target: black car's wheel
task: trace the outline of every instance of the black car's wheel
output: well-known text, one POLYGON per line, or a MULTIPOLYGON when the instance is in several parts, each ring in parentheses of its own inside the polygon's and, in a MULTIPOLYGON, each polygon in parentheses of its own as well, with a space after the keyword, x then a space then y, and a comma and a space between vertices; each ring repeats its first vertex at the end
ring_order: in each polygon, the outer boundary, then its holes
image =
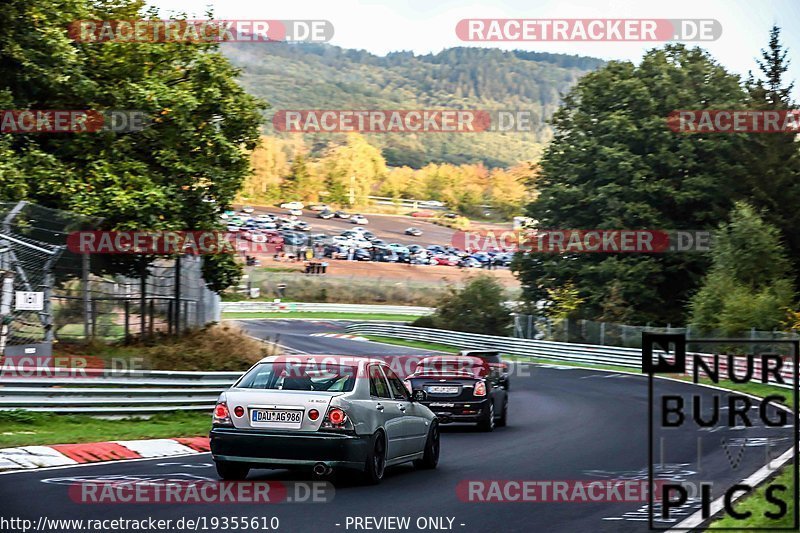
POLYGON ((245 464, 223 461, 215 461, 216 469, 219 476, 224 480, 244 480, 247 476, 251 468, 245 464))
POLYGON ((486 417, 478 423, 478 428, 480 431, 489 432, 493 431, 495 426, 495 414, 493 402, 490 401, 489 406, 486 417))
POLYGON ((437 467, 440 453, 440 434, 437 420, 431 422, 426 442, 423 458, 414 461, 414 465, 418 468, 425 469, 434 469, 437 467))
POLYGON ((503 401, 503 406, 502 410, 501 415, 495 424, 499 427, 506 427, 507 423, 508 400, 507 398, 503 401))
POLYGON ((379 484, 383 477, 385 468, 386 452, 386 442, 383 433, 379 431, 372 438, 370 451, 367 456, 365 464, 364 475, 365 482, 368 484, 379 484))

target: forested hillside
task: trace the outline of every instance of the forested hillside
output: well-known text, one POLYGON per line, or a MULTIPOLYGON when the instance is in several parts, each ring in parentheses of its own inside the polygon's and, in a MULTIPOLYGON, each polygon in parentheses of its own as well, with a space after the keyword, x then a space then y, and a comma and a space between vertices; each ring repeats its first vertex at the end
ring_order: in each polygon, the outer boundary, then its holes
MULTIPOLYGON (((270 102, 272 109, 267 112, 267 123, 274 112, 281 109, 441 109, 446 108, 532 111, 535 121, 534 131, 524 133, 376 134, 366 136, 370 143, 380 148, 389 166, 407 166, 419 168, 430 162, 443 163, 482 163, 489 167, 505 167, 537 157, 552 136, 550 127, 545 122, 560 104, 560 96, 573 86, 582 75, 601 66, 604 62, 594 58, 557 54, 470 48, 451 48, 437 54, 415 55, 410 52, 397 52, 381 57, 362 50, 350 50, 328 45, 309 45, 226 43, 222 49, 232 62, 244 70, 241 80, 247 91, 270 102)), ((343 134, 317 134, 305 136, 313 155, 319 155, 331 142, 344 143, 343 134)), ((271 125, 267 124, 267 133, 271 134, 271 125)))

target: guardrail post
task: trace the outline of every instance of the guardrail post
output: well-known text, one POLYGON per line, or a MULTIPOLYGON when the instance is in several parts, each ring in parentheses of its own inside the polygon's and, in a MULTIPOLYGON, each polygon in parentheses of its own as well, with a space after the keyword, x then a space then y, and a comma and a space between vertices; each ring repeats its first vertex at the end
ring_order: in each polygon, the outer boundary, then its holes
POLYGON ((151 299, 149 302, 149 336, 153 337, 154 327, 154 317, 155 313, 154 306, 154 300, 151 299))
POLYGON ((97 300, 92 299, 90 309, 91 307, 91 338, 96 337, 97 333, 97 300))
POLYGON ((126 299, 124 301, 124 341, 126 344, 130 342, 130 300, 126 299))

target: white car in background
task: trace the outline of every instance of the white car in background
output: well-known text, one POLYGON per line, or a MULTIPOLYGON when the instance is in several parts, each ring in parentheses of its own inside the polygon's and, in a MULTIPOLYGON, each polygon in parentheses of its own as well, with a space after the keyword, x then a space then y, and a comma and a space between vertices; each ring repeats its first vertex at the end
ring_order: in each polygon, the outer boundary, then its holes
POLYGON ((354 224, 365 225, 369 223, 368 219, 366 219, 363 215, 357 214, 353 214, 350 218, 351 223, 354 224))
MULTIPOLYGON (((353 356, 305 355, 267 357, 255 365, 229 389, 221 394, 214 409, 210 439, 211 454, 220 478, 228 480, 242 480, 255 468, 279 469, 306 468, 320 476, 329 474, 334 470, 357 471, 366 483, 375 484, 381 481, 386 467, 413 461, 418 468, 436 469, 440 451, 439 425, 435 414, 411 395, 405 384, 392 370, 385 360, 353 356)), ((425 400, 425 391, 418 391, 419 400, 425 400)))
POLYGON ((300 202, 296 201, 292 201, 294 202, 289 202, 280 204, 280 208, 283 209, 287 209, 291 210, 298 209, 302 210, 304 208, 304 204, 300 202))
POLYGON ((409 249, 405 246, 401 244, 397 243, 391 243, 386 246, 395 252, 395 253, 402 254, 408 254, 410 253, 409 249))
POLYGON ((254 208, 251 206, 243 206, 241 210, 242 213, 249 214, 254 212, 254 208))

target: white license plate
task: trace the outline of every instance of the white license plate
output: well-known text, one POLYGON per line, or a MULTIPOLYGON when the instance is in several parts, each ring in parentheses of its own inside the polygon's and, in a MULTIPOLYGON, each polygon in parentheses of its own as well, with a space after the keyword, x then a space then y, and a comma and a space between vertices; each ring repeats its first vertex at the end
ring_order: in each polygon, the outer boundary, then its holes
POLYGON ((255 424, 280 424, 289 427, 300 427, 302 420, 303 411, 295 410, 260 409, 251 409, 251 422, 255 424))
POLYGON ((457 393, 461 390, 459 386, 430 386, 426 388, 429 393, 433 393, 450 394, 457 393))

